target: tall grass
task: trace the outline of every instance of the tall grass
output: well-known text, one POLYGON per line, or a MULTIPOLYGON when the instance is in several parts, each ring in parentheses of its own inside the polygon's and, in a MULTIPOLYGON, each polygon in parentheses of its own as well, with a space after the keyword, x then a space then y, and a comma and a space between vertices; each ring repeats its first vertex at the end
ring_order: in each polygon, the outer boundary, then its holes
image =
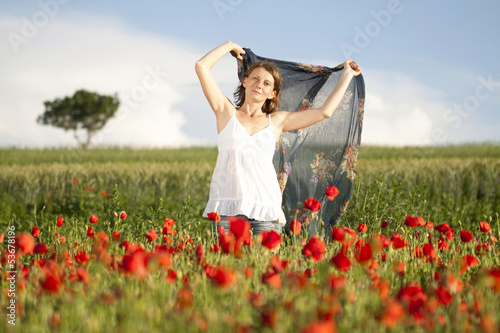
MULTIPOLYGON (((183 217, 186 221, 204 221, 201 215, 208 197, 210 180, 216 158, 216 148, 207 148, 138 150, 113 148, 83 151, 61 150, 34 150, 8 149, 0 150, 1 159, 0 172, 0 224, 5 225, 10 222, 22 225, 35 219, 53 218, 57 215, 72 216, 85 216, 103 211, 105 205, 116 186, 120 201, 120 209, 127 210, 137 220, 154 219, 160 213, 171 216, 183 217)), ((442 222, 467 225, 494 217, 500 210, 500 154, 494 145, 428 148, 411 148, 363 147, 360 153, 353 197, 341 223, 348 225, 356 225, 360 222, 374 225, 384 220, 402 222, 406 215, 420 215, 437 223, 442 222)))

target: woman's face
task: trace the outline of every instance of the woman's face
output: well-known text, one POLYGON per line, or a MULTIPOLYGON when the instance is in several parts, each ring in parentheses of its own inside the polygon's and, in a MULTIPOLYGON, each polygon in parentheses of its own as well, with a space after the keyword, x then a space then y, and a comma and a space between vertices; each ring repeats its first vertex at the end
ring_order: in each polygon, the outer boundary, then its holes
POLYGON ((272 99, 276 94, 274 90, 274 78, 267 70, 262 67, 256 67, 250 74, 250 75, 243 80, 243 86, 245 89, 245 99, 249 99, 253 101, 260 101, 264 102, 268 99, 272 99))

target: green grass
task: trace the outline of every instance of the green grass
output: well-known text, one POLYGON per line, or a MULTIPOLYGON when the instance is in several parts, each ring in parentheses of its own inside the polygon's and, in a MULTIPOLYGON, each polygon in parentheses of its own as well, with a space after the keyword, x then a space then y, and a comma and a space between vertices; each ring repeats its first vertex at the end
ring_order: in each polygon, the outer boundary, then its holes
MULTIPOLYGON (((0 165, 6 166, 19 165, 37 165, 50 163, 71 164, 96 163, 160 163, 183 162, 198 162, 202 161, 215 163, 217 155, 217 147, 195 147, 191 148, 165 149, 135 149, 129 148, 85 149, 30 149, 8 148, 0 149, 0 165)), ((359 157, 360 161, 369 160, 433 159, 448 158, 500 158, 500 144, 476 144, 432 147, 407 147, 361 146, 359 157)))
POLYGON ((192 148, 166 149, 142 149, 120 148, 94 149, 20 149, 16 148, 4 149, 0 149, 0 165, 6 166, 21 165, 36 165, 56 163, 68 165, 71 164, 91 164, 114 163, 162 163, 185 162, 201 162, 199 161, 215 162, 217 157, 217 147, 194 147, 192 148))
MULTIPOLYGON (((387 260, 374 253, 379 268, 355 263, 355 248, 348 251, 354 266, 346 273, 339 272, 328 260, 339 252, 339 243, 328 243, 324 261, 316 263, 302 255, 301 238, 284 235, 278 255, 280 260, 289 262, 288 267, 279 274, 284 284, 278 291, 262 281, 263 274, 270 271, 273 253, 257 245, 244 247, 241 259, 225 254, 211 252, 212 240, 207 234, 208 222, 201 214, 208 198, 210 180, 216 160, 216 148, 166 149, 138 150, 113 148, 82 151, 62 149, 34 150, 0 149, 0 232, 6 232, 8 225, 15 226, 17 232, 30 232, 33 225, 41 229, 38 241, 46 243, 57 262, 48 271, 38 260, 44 255, 25 256, 19 261, 29 269, 24 277, 19 273, 19 304, 23 305, 13 332, 47 332, 53 330, 80 332, 118 331, 123 332, 152 331, 199 331, 206 325, 211 333, 243 330, 288 332, 296 331, 331 314, 339 331, 386 331, 379 320, 403 287, 412 281, 421 284, 426 299, 424 324, 417 324, 402 301, 406 315, 394 326, 394 331, 478 331, 486 320, 493 320, 498 329, 500 303, 485 275, 488 268, 499 267, 498 246, 483 255, 476 253, 474 243, 461 243, 459 230, 470 229, 479 242, 491 241, 492 234, 499 238, 500 184, 500 154, 496 145, 467 145, 430 148, 361 147, 353 196, 339 225, 355 228, 362 222, 368 226, 369 233, 358 233, 361 240, 368 241, 371 234, 380 232, 388 237, 399 231, 411 245, 403 250, 386 249, 387 260), (165 217, 174 218, 177 234, 171 236, 174 241, 171 270, 179 276, 173 283, 166 283, 167 269, 150 270, 143 279, 126 278, 118 267, 126 251, 111 240, 104 251, 86 234, 89 225, 111 237, 112 231, 120 231, 121 239, 140 244, 146 252, 153 254, 155 245, 163 244, 161 235, 155 243, 146 243, 144 234, 153 228, 160 234, 165 217), (438 232, 421 227, 412 230, 403 224, 407 215, 420 216, 437 224, 448 223, 457 231, 448 251, 437 251, 438 232), (206 263, 234 270, 237 282, 225 292, 206 276, 203 266, 196 262, 198 245, 203 249, 206 263), (442 264, 415 256, 412 249, 429 241, 429 235, 433 235, 432 241, 442 264), (69 279, 74 270, 63 255, 69 254, 75 267, 84 268, 92 277, 87 285, 69 279), (43 289, 46 274, 57 274, 64 280, 58 293, 50 293, 43 289), (461 259, 464 254, 475 254, 480 262, 460 275, 461 259), (450 304, 436 305, 436 290, 439 286, 452 291, 450 304), (92 256, 88 266, 77 264, 73 256, 82 249, 92 256), (345 286, 334 291, 329 286, 329 279, 335 276, 347 277, 345 286), (384 280, 390 287, 389 299, 381 297, 376 282, 384 280), (189 290, 193 302, 180 309, 182 290, 189 290), (494 233, 488 235, 479 231, 479 221, 489 221, 494 233), (108 251, 117 262, 110 265, 99 262, 99 256, 108 251), (450 276, 463 280, 463 291, 455 291, 450 283, 450 276), (248 294, 262 294, 261 304, 253 303, 248 294), (264 318, 276 315, 277 323, 271 329, 264 318), (91 214, 99 215, 99 223, 91 225, 88 219, 91 214), (123 210, 129 214, 122 222, 115 214, 123 210), (55 226, 57 216, 65 217, 61 229, 55 226), (57 232, 68 240, 63 244, 53 235, 57 232), (379 227, 383 220, 391 223, 385 231, 379 227), (245 277, 246 267, 252 267, 253 273, 249 278, 245 277), (404 262, 404 274, 394 269, 404 262), (305 284, 301 287, 296 277, 302 277, 305 284), (304 274, 308 269, 312 272, 308 278, 304 274), (432 281, 438 273, 442 278, 432 281)), ((8 284, 3 278, 1 287, 5 290, 8 284)), ((2 296, 1 307, 7 304, 2 296)), ((0 325, 6 324, 3 316, 0 325)))
MULTIPOLYGON (((152 219, 158 215, 154 210, 188 221, 203 221, 201 214, 207 201, 211 176, 217 155, 216 148, 197 148, 138 150, 111 148, 84 150, 50 149, 44 150, 0 149, 0 225, 4 226, 11 222, 20 226, 38 219, 53 219, 59 215, 68 216, 87 216, 93 213, 101 213, 108 199, 100 193, 111 194, 115 188, 120 200, 120 208, 129 211, 132 217, 139 220, 152 219), (78 184, 72 182, 76 177, 78 184)), ((500 210, 500 151, 495 145, 467 145, 461 146, 426 148, 405 147, 399 148, 363 146, 360 152, 354 192, 350 205, 342 221, 346 225, 353 225, 362 221, 368 224, 376 224, 383 220, 401 221, 407 214, 420 215, 435 222, 448 222, 454 225, 475 223, 495 216, 500 210)))

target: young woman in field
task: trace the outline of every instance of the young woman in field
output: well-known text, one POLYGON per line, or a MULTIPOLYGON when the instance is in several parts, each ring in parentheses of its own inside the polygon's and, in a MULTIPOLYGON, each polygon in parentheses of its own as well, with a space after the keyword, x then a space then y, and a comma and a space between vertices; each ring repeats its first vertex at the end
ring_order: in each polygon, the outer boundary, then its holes
MULTIPOLYGON (((286 221, 281 207, 282 197, 272 160, 276 146, 276 140, 283 132, 292 131, 310 126, 332 116, 345 93, 352 77, 360 74, 361 70, 353 61, 347 60, 344 64, 344 69, 340 79, 322 107, 298 112, 278 111, 280 104, 281 78, 279 71, 271 62, 259 62, 250 67, 245 73, 242 81, 236 91, 236 108, 222 92, 210 71, 213 66, 228 52, 241 61, 245 52, 238 44, 228 41, 208 53, 196 63, 195 68, 206 98, 215 115, 218 134, 218 148, 219 152, 211 183, 209 200, 202 216, 217 212, 221 218, 219 225, 229 230, 229 217, 234 216, 246 219, 250 222, 254 236, 265 230, 273 230, 280 232, 286 221)), ((216 225, 212 222, 213 231, 216 225)))

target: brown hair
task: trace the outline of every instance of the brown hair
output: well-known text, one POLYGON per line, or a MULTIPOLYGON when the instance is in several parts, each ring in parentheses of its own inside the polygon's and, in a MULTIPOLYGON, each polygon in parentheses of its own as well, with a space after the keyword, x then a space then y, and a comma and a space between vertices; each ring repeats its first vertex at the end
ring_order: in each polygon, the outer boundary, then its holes
POLYGON ((236 100, 236 106, 240 107, 244 104, 245 100, 245 89, 243 86, 243 82, 244 78, 248 78, 254 69, 261 67, 267 71, 273 76, 274 80, 274 86, 273 91, 276 91, 276 95, 271 99, 266 100, 262 107, 262 111, 267 114, 269 114, 279 109, 281 97, 281 92, 282 78, 280 73, 275 64, 271 62, 267 61, 262 61, 254 64, 249 68, 248 68, 243 77, 240 84, 235 91, 234 96, 236 100))

